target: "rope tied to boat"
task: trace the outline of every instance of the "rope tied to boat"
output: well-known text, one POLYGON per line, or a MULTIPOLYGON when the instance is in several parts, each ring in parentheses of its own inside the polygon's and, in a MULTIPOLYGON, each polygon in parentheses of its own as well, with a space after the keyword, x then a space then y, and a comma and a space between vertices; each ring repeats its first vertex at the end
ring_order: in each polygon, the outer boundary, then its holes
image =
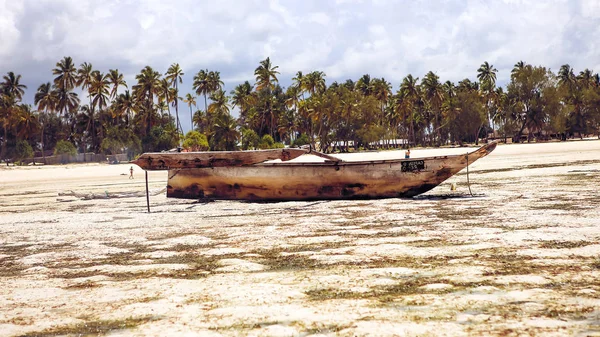
POLYGON ((473 197, 474 196, 471 190, 469 176, 469 153, 468 151, 466 155, 467 165, 467 183, 470 195, 473 197))

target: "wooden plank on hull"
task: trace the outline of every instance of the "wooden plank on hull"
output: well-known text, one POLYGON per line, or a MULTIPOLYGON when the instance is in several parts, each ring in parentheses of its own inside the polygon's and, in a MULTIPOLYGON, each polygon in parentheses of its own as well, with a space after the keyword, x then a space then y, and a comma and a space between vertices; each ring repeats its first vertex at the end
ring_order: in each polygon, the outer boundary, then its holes
POLYGON ((248 151, 224 151, 202 152, 185 152, 179 153, 175 152, 155 153, 144 153, 137 159, 131 162, 146 170, 162 170, 179 169, 210 168, 236 166, 246 166, 264 162, 270 160, 280 159, 282 161, 287 161, 298 157, 308 152, 308 150, 291 148, 279 149, 248 151))

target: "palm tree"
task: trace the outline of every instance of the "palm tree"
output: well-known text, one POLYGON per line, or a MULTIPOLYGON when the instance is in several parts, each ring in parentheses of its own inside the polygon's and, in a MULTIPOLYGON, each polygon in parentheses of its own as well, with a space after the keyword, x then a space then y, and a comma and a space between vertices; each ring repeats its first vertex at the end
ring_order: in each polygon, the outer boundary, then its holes
POLYGON ((39 122, 37 117, 35 113, 31 110, 31 106, 27 104, 21 104, 18 109, 18 113, 15 119, 16 123, 17 137, 21 139, 28 139, 32 135, 36 133, 39 126, 39 122))
POLYGON ((495 98, 498 104, 494 104, 495 110, 496 110, 493 116, 494 121, 502 125, 504 142, 506 143, 507 137, 506 132, 507 128, 508 116, 508 107, 509 101, 507 93, 505 93, 503 87, 498 87, 495 91, 495 98))
POLYGON ((178 83, 181 84, 182 82, 182 77, 184 73, 178 63, 173 63, 168 69, 166 73, 166 78, 175 89, 175 98, 174 102, 176 111, 176 124, 178 129, 183 133, 182 128, 180 124, 178 112, 178 102, 179 98, 178 91, 178 83))
MULTIPOLYGON (((155 108, 160 112, 161 118, 162 119, 164 120, 165 119, 165 115, 164 113, 167 109, 168 111, 168 104, 164 101, 166 100, 159 100, 159 101, 156 105, 155 103, 155 108)), ((169 116, 169 121, 170 119, 170 114, 169 116)))
POLYGON ((597 73, 593 75, 592 80, 595 87, 600 87, 600 74, 598 73, 597 73))
POLYGON ((77 76, 77 70, 75 66, 71 57, 65 56, 62 60, 56 63, 56 67, 52 71, 53 75, 57 75, 54 80, 55 86, 60 89, 66 89, 66 91, 72 90, 76 85, 78 81, 77 76))
POLYGON ((86 90, 87 88, 89 103, 89 109, 92 105, 92 98, 89 89, 93 81, 93 74, 94 72, 92 64, 85 62, 80 65, 80 67, 77 71, 77 80, 76 85, 81 86, 82 90, 86 90))
POLYGON ((220 78, 220 72, 216 71, 210 71, 208 74, 207 78, 207 82, 209 93, 214 93, 222 89, 222 87, 224 83, 220 78))
POLYGON ((121 86, 127 88, 127 86, 126 82, 122 73, 119 73, 118 69, 110 69, 108 74, 107 75, 107 79, 109 84, 113 86, 110 92, 110 98, 113 99, 117 96, 118 87, 121 86))
POLYGON ((376 78, 371 81, 371 86, 372 94, 380 103, 381 112, 380 121, 380 126, 384 124, 385 109, 387 105, 389 98, 392 94, 391 90, 392 90, 391 84, 383 78, 379 79, 380 78, 376 78))
POLYGON ((195 129, 194 128, 193 118, 192 105, 196 106, 196 97, 189 93, 187 93, 183 101, 187 104, 188 104, 190 111, 191 126, 191 130, 195 129))
POLYGON ((441 140, 440 128, 441 124, 441 109, 444 98, 444 93, 442 85, 439 81, 439 77, 430 70, 425 76, 422 81, 423 92, 425 100, 430 111, 433 116, 434 123, 433 127, 436 134, 437 141, 439 146, 441 140))
POLYGON ((302 72, 303 71, 298 71, 295 76, 296 77, 292 78, 293 83, 292 85, 298 88, 299 94, 302 95, 304 94, 305 88, 305 83, 306 79, 302 72))
POLYGON ((89 89, 90 93, 92 97, 92 108, 98 107, 99 110, 102 110, 108 106, 108 101, 110 93, 109 91, 110 83, 109 76, 105 75, 98 71, 95 71, 92 77, 93 79, 89 89))
POLYGON ((404 119, 408 119, 409 127, 409 132, 412 137, 413 144, 416 144, 416 138, 414 128, 415 121, 418 119, 416 108, 420 99, 419 87, 417 83, 418 79, 409 74, 403 80, 401 84, 400 89, 398 93, 402 103, 405 105, 405 109, 408 113, 408 116, 405 116, 404 119))
POLYGON ((306 75, 304 84, 306 90, 312 95, 316 94, 320 95, 324 93, 326 89, 325 77, 325 73, 321 71, 314 71, 306 75))
POLYGON ((16 75, 12 72, 9 72, 3 76, 3 82, 0 83, 0 117, 2 120, 4 135, 2 145, 2 149, 0 153, 0 158, 3 158, 6 153, 8 138, 8 130, 12 120, 16 115, 18 108, 18 104, 21 100, 26 86, 20 83, 21 75, 16 75))
POLYGON ((478 74, 477 77, 481 83, 481 86, 484 91, 493 91, 495 87, 497 70, 492 64, 491 66, 486 60, 477 70, 478 74))
MULTIPOLYGON (((50 82, 48 82, 39 86, 36 93, 34 97, 34 103, 37 107, 38 111, 43 111, 45 116, 49 111, 54 111, 55 109, 57 99, 54 92, 52 90, 52 86, 50 82)), ((44 148, 45 141, 44 137, 45 123, 45 117, 44 119, 40 113, 41 137, 41 149, 45 164, 45 146, 44 148)))
POLYGON ((142 122, 145 126, 146 134, 149 133, 155 119, 152 115, 154 114, 154 95, 159 93, 160 83, 160 73, 153 70, 150 66, 147 66, 141 70, 140 74, 136 75, 137 84, 133 86, 133 95, 138 103, 144 108, 139 110, 142 114, 142 122))
POLYGON ((253 94, 253 87, 247 80, 242 84, 237 85, 231 92, 232 98, 232 103, 234 107, 238 107, 240 110, 240 120, 241 124, 246 124, 247 114, 250 107, 256 103, 256 98, 253 94))
POLYGON ((559 85, 563 85, 568 87, 569 89, 573 90, 575 85, 576 79, 573 69, 567 64, 561 66, 559 71, 558 74, 558 79, 559 85))
POLYGON ((96 137, 99 136, 99 141, 102 141, 103 135, 102 125, 104 124, 101 119, 103 110, 108 106, 109 88, 110 87, 109 76, 103 74, 98 71, 94 71, 92 74, 92 82, 89 88, 89 92, 92 99, 90 112, 91 114, 91 128, 92 148, 95 148, 100 144, 95 142, 96 137), (95 120, 94 116, 96 107, 98 107, 98 114, 100 122, 99 135, 96 134, 95 125, 95 120))
POLYGON ((223 90, 219 90, 212 94, 210 98, 212 102, 208 107, 208 111, 210 114, 218 119, 222 115, 229 114, 230 110, 229 105, 228 98, 223 90))
POLYGON ((208 107, 207 100, 207 96, 210 92, 208 80, 208 74, 209 74, 208 70, 201 70, 194 76, 193 81, 193 88, 195 91, 197 95, 204 95, 205 105, 205 111, 206 113, 208 107))
POLYGON ((199 95, 201 91, 204 95, 205 101, 205 111, 204 116, 206 119, 206 125, 210 131, 214 122, 212 119, 212 114, 209 113, 209 105, 207 105, 207 97, 212 100, 212 95, 219 91, 221 91, 224 84, 220 77, 220 72, 216 71, 201 71, 197 74, 198 78, 195 77, 194 85, 198 84, 199 86, 196 91, 199 95))
POLYGON ((277 75, 280 73, 277 70, 279 66, 273 66, 268 56, 264 61, 260 61, 260 65, 256 68, 254 73, 256 77, 256 90, 259 91, 265 89, 272 90, 278 81, 277 75))
POLYGON ((77 71, 77 79, 76 84, 77 86, 81 86, 81 88, 85 90, 87 88, 88 88, 92 81, 93 66, 89 63, 85 62, 80 65, 80 67, 77 71))
POLYGON ((513 78, 516 76, 517 76, 522 73, 522 72, 526 66, 526 64, 521 60, 516 63, 511 71, 511 78, 513 78))
POLYGON ((372 88, 371 83, 371 79, 369 74, 364 74, 357 82, 355 88, 359 91, 364 95, 367 96, 371 94, 372 88))
POLYGON ((442 120, 443 120, 442 124, 439 128, 444 128, 456 119, 461 110, 458 104, 457 94, 455 85, 451 81, 447 81, 442 85, 442 89, 444 93, 444 100, 441 107, 442 120))
POLYGON ((39 111, 45 111, 43 112, 54 111, 56 102, 56 97, 53 95, 51 83, 47 82, 48 83, 42 84, 39 86, 35 95, 34 96, 34 103, 39 111))
POLYGON ((291 113, 287 127, 287 131, 289 132, 290 136, 290 140, 292 143, 295 139, 296 133, 298 130, 298 124, 297 120, 298 114, 298 107, 300 103, 302 94, 302 89, 297 85, 293 85, 288 87, 286 91, 286 104, 288 108, 292 108, 291 113))
POLYGON ((213 127, 214 131, 214 134, 210 142, 213 150, 227 150, 232 151, 236 149, 239 137, 239 132, 237 129, 237 124, 234 118, 230 114, 226 113, 219 116, 215 123, 213 127))
POLYGON ((165 78, 164 78, 159 81, 160 90, 160 94, 158 98, 159 99, 159 103, 165 102, 166 104, 166 110, 168 111, 169 117, 170 119, 171 117, 170 108, 170 104, 174 99, 171 90, 171 85, 167 79, 165 78))
POLYGON ((595 76, 592 70, 586 68, 585 70, 581 71, 577 77, 578 82, 585 88, 589 88, 595 85, 595 76))
POLYGON ((114 102, 115 108, 119 115, 125 118, 126 125, 130 127, 135 107, 135 98, 131 95, 129 90, 126 90, 124 94, 119 94, 114 102))
POLYGON ((57 111, 66 119, 68 117, 68 113, 72 113, 77 110, 77 105, 78 107, 80 101, 77 94, 65 88, 60 88, 54 87, 54 90, 57 101, 56 106, 57 111))
POLYGON ((3 93, 13 97, 18 101, 21 101, 23 94, 24 96, 24 91, 27 87, 20 83, 21 75, 16 75, 12 72, 8 72, 7 75, 2 76, 4 81, 1 84, 1 86, 3 93))
POLYGON ((79 104, 79 99, 76 93, 71 92, 80 80, 75 66, 73 60, 70 56, 65 56, 62 60, 56 63, 56 68, 52 69, 52 73, 57 76, 54 79, 54 85, 56 89, 57 103, 57 109, 60 115, 67 119, 67 112, 72 113, 77 110, 76 108, 79 104))
MULTIPOLYGON (((255 85, 256 92, 265 90, 265 109, 263 114, 262 112, 260 130, 262 131, 265 120, 265 114, 269 115, 271 119, 270 125, 273 126, 273 122, 274 118, 272 108, 272 104, 271 93, 278 81, 277 75, 279 74, 278 67, 273 65, 269 57, 264 60, 260 61, 259 65, 254 72, 256 80, 256 87, 255 85)), ((274 128, 273 127, 269 128, 269 135, 274 136, 274 128)))
MULTIPOLYGON (((481 89, 484 96, 486 100, 486 108, 487 121, 489 127, 492 123, 493 117, 491 116, 492 104, 492 98, 494 94, 496 78, 497 69, 486 61, 477 69, 478 74, 477 77, 481 84, 481 89)), ((492 129, 493 132, 493 126, 492 129)))

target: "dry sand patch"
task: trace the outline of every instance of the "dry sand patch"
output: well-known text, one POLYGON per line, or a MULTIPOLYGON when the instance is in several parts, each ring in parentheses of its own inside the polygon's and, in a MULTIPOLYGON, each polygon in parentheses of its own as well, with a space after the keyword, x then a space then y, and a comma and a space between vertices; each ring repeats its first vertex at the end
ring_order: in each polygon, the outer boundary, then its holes
MULTIPOLYGON (((0 169, 0 333, 7 336, 106 335, 246 335, 267 336, 440 335, 600 335, 600 141, 578 141, 565 143, 505 145, 470 167, 472 198, 468 193, 464 171, 425 195, 410 199, 270 203, 216 202, 208 203, 151 197, 152 213, 146 214, 144 197, 84 200, 57 196, 59 192, 106 193, 138 192, 145 190, 140 170, 133 181, 127 179, 128 165, 81 165, 0 169), (458 191, 450 192, 450 183, 457 183, 458 191)), ((150 174, 151 190, 164 189, 166 173, 150 174)), ((397 151, 367 155, 379 158, 398 156, 397 151)), ((413 151, 413 156, 437 154, 440 150, 413 151)), ((457 154, 467 150, 452 149, 457 154)))

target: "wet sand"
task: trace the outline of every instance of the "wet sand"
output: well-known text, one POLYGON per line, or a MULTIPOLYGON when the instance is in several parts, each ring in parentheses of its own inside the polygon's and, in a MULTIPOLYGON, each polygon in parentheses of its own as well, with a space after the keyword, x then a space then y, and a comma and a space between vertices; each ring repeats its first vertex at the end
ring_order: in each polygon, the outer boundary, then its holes
MULTIPOLYGON (((136 167, 134 180, 127 179, 130 165, 89 164, 46 167, 0 167, 0 336, 45 336, 68 335, 153 336, 178 335, 197 336, 435 336, 600 335, 600 140, 541 144, 503 145, 470 167, 472 198, 467 187, 465 170, 428 193, 413 199, 267 203, 222 202, 198 203, 191 200, 166 199, 164 193, 150 198, 152 213, 146 213, 146 197, 86 200, 57 194, 70 191, 95 195, 145 191, 143 171, 136 167), (451 182, 457 185, 457 191, 450 191, 451 182)), ((345 159, 401 157, 404 151, 346 155, 345 159)), ((150 189, 156 191, 166 187, 166 172, 151 172, 150 189)), ((467 151, 466 149, 412 150, 412 157, 467 151)))

